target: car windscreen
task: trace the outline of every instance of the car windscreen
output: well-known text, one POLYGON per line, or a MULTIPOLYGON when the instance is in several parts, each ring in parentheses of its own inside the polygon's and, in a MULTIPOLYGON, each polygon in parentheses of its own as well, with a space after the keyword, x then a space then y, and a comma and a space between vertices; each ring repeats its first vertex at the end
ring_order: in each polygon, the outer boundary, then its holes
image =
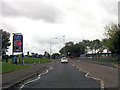
POLYGON ((64 60, 66 60, 66 58, 61 58, 64 60))

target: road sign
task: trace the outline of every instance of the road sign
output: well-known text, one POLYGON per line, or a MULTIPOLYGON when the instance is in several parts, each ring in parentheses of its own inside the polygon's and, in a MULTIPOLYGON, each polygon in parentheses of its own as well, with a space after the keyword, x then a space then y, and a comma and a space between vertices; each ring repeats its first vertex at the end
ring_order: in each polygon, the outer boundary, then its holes
POLYGON ((14 34, 13 37, 13 52, 23 52, 23 35, 21 34, 14 34))

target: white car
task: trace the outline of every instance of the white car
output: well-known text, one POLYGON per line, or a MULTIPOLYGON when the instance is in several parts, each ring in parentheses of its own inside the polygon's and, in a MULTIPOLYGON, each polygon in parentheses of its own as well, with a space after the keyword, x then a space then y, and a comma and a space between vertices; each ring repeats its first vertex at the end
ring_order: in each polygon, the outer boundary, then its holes
POLYGON ((61 63, 68 63, 68 59, 66 57, 62 57, 61 59, 61 63))

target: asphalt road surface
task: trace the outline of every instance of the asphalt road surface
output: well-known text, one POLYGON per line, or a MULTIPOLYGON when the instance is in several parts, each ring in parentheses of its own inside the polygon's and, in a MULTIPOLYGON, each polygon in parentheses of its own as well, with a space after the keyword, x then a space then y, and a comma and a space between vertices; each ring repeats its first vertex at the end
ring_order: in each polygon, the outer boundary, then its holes
POLYGON ((54 69, 50 70, 49 71, 47 74, 41 76, 39 80, 38 78, 38 80, 24 86, 23 88, 100 88, 100 83, 99 83, 96 81, 90 78, 85 77, 86 73, 83 72, 78 70, 76 67, 72 66, 73 65, 69 62, 70 63, 63 63, 57 62, 59 63, 56 63, 51 66, 54 69))

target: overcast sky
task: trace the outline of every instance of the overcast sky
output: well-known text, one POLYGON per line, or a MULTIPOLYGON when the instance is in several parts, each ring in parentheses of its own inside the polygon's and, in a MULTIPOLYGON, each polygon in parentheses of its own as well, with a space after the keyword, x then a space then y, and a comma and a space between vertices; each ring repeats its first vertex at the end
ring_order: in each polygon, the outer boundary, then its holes
MULTIPOLYGON (((2 23, 0 20, 0 26, 6 31, 10 32, 11 34, 11 41, 12 39, 12 33, 22 33, 24 38, 24 50, 25 52, 29 50, 30 52, 34 52, 43 54, 45 50, 46 51, 49 52, 50 48, 50 40, 51 38, 52 48, 52 53, 54 52, 58 52, 63 45, 63 35, 65 35, 65 42, 72 41, 76 43, 79 42, 84 39, 94 40, 95 39, 102 39, 106 36, 103 35, 105 31, 104 28, 105 26, 110 24, 113 23, 118 23, 118 1, 120 0, 1 0, 0 4, 2 4, 2 23), (59 39, 52 39, 56 37, 59 39)), ((9 54, 10 54, 12 50, 11 51, 12 45, 9 50, 9 54)))

